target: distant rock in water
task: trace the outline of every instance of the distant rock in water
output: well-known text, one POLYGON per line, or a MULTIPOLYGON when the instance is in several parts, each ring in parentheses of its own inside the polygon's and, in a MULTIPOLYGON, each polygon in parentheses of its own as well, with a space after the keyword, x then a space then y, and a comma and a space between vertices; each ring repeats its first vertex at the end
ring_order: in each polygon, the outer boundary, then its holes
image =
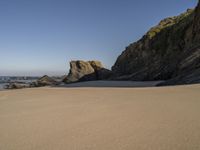
POLYGON ((68 75, 64 80, 65 83, 68 83, 82 81, 86 81, 99 80, 108 79, 111 75, 111 71, 107 69, 105 69, 100 61, 86 61, 79 60, 75 61, 71 61, 70 64, 70 70, 68 75))
POLYGON ((30 84, 22 83, 10 83, 4 87, 6 88, 4 89, 17 89, 30 88, 30 84))
POLYGON ((114 75, 113 79, 126 80, 146 81, 151 80, 167 80, 166 84, 177 84, 200 83, 200 2, 195 10, 189 9, 184 13, 178 16, 174 17, 167 18, 163 20, 156 26, 152 28, 138 41, 134 43, 127 47, 125 51, 119 56, 116 62, 112 68, 114 75))

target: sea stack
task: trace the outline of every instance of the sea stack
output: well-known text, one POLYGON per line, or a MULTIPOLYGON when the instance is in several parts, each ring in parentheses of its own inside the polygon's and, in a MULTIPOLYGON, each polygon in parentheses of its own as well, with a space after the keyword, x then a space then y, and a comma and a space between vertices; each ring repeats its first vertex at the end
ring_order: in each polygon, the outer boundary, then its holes
POLYGON ((71 61, 70 64, 70 69, 69 73, 65 79, 64 80, 65 83, 77 82, 82 81, 88 81, 99 80, 108 79, 111 75, 111 71, 103 67, 102 63, 99 61, 86 61, 78 60, 76 61, 71 61))

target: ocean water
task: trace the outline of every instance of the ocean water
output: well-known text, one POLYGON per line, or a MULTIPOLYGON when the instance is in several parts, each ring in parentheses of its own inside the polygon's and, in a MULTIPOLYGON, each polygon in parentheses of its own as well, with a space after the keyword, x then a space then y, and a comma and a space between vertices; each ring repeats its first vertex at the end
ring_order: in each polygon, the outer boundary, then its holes
POLYGON ((0 90, 3 90, 4 88, 4 86, 8 83, 0 83, 0 90))

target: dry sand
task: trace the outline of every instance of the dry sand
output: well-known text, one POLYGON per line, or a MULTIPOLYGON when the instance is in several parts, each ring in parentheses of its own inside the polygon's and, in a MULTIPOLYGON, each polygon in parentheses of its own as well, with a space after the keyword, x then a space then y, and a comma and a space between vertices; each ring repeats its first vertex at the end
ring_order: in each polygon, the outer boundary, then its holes
POLYGON ((42 88, 5 91, 0 91, 0 150, 200 150, 200 85, 190 85, 188 86, 150 88, 42 88))

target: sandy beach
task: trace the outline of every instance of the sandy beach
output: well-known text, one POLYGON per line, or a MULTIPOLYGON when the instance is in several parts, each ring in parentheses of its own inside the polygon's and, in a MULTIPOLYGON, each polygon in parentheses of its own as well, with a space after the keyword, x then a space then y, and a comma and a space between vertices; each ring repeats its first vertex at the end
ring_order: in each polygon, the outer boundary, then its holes
POLYGON ((16 90, 4 91, 0 91, 0 150, 200 150, 200 84, 197 85, 144 88, 94 88, 90 87, 66 88, 40 88, 16 90))

